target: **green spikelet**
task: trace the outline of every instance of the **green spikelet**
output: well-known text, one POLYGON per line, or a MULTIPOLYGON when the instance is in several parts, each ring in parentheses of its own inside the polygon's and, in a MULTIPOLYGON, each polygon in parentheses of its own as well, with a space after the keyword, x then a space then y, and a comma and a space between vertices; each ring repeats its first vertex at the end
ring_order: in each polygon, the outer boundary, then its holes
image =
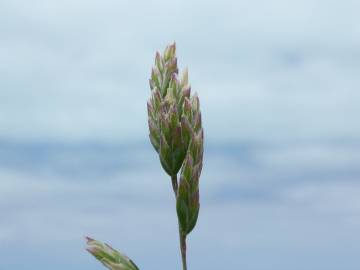
POLYGON ((86 237, 88 248, 87 246, 87 251, 91 254, 98 260, 106 267, 111 270, 139 270, 135 263, 125 255, 112 248, 112 247, 106 244, 88 237, 86 237))
POLYGON ((184 72, 180 82, 178 78, 178 71, 176 53, 176 43, 166 47, 164 54, 156 53, 155 61, 155 65, 152 70, 150 79, 151 97, 147 104, 148 112, 149 138, 152 144, 158 153, 163 169, 171 176, 176 175, 180 169, 185 158, 189 142, 190 137, 187 131, 182 124, 182 119, 184 115, 185 99, 190 97, 190 87, 188 84, 188 78, 187 71, 184 72))

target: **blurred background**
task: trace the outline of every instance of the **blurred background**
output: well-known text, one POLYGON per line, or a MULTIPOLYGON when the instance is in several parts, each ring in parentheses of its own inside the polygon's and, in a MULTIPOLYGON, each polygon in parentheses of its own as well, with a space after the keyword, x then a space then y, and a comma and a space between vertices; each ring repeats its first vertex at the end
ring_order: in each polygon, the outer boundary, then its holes
POLYGON ((148 81, 156 50, 163 50, 167 44, 177 41, 179 68, 189 67, 191 87, 200 96, 206 140, 204 166, 201 182, 201 210, 197 226, 188 239, 189 269, 298 270, 360 270, 360 93, 360 2, 351 0, 253 1, 114 1, 38 1, 3 1, 0 7, 0 269, 30 270, 35 269, 67 270, 84 269, 105 269, 84 250, 84 236, 88 235, 107 242, 130 256, 141 269, 180 269, 175 203, 169 177, 164 173, 148 139, 146 102, 150 95, 148 81))

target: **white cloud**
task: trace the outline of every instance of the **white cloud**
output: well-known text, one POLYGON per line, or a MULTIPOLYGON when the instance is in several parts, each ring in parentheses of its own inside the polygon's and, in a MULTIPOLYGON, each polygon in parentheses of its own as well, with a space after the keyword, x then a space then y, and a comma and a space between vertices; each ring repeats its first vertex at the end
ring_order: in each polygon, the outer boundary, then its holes
POLYGON ((357 48, 358 38, 356 23, 358 19, 356 12, 357 2, 349 1, 330 7, 323 1, 288 2, 279 0, 271 3, 265 1, 247 2, 227 1, 223 3, 211 2, 176 2, 166 5, 159 1, 149 3, 136 1, 111 1, 104 3, 93 1, 62 2, 42 1, 29 2, 15 1, 5 4, 2 10, 2 42, 0 46, 1 64, 1 96, 0 133, 4 138, 77 141, 86 140, 140 140, 147 135, 145 103, 149 94, 147 79, 152 62, 154 51, 174 39, 178 41, 180 66, 189 66, 194 89, 201 97, 207 133, 210 140, 255 140, 259 141, 308 140, 314 138, 357 138, 360 132, 355 125, 355 116, 359 113, 357 91, 360 81, 356 75, 360 60, 357 48))
MULTIPOLYGON (((163 269, 172 267, 178 259, 175 204, 169 179, 161 169, 154 151, 150 148, 89 145, 58 146, 48 145, 46 149, 29 154, 23 145, 18 149, 24 157, 13 156, 0 167, 0 211, 6 218, 0 219, 0 239, 3 244, 0 251, 4 256, 0 266, 6 268, 11 265, 21 270, 21 261, 10 261, 15 249, 31 267, 48 267, 55 260, 59 261, 53 269, 74 269, 80 267, 92 268, 101 267, 84 252, 82 236, 89 235, 106 241, 130 255, 141 266, 156 266, 161 258, 163 269), (103 167, 104 163, 114 165, 114 160, 123 160, 125 156, 129 164, 116 163, 113 167, 103 167), (40 161, 35 159, 42 152, 40 161)), ((308 145, 301 147, 296 144, 279 147, 274 145, 231 145, 227 147, 208 147, 201 182, 201 210, 197 228, 189 238, 189 259, 191 267, 220 266, 223 260, 236 269, 251 264, 256 269, 264 269, 264 262, 255 260, 258 256, 268 258, 266 263, 277 264, 277 269, 288 269, 293 263, 294 258, 301 253, 304 258, 320 265, 318 269, 326 269, 342 256, 352 262, 350 269, 355 269, 357 257, 351 255, 352 249, 345 255, 338 254, 337 242, 347 246, 356 245, 358 238, 350 233, 356 232, 359 224, 358 184, 354 180, 359 175, 356 169, 357 149, 344 146, 308 145), (334 171, 334 175, 344 169, 348 173, 339 177, 317 179, 319 173, 334 171), (298 179, 300 173, 307 173, 308 179, 298 179), (308 162, 307 157, 317 161, 317 163, 308 162), (289 252, 287 258, 282 257, 284 252, 289 252), (334 254, 330 259, 323 254, 334 254), (339 232, 339 227, 347 229, 339 232)))
POLYGON ((207 145, 201 185, 202 208, 197 229, 190 237, 190 269, 223 268, 224 264, 233 269, 296 269, 295 260, 299 269, 342 269, 346 260, 348 270, 358 270, 357 232, 359 223, 358 150, 359 127, 356 117, 359 113, 360 61, 359 44, 359 1, 214 1, 39 1, 9 1, 0 5, 0 137, 6 145, 10 141, 66 141, 69 148, 58 146, 48 152, 35 149, 29 154, 24 145, 1 147, 0 186, 0 235, 1 269, 42 269, 98 269, 98 265, 83 252, 82 235, 90 234, 121 248, 143 267, 157 269, 160 261, 164 269, 173 268, 178 256, 174 202, 169 181, 161 171, 155 154, 139 148, 130 151, 121 148, 110 151, 84 144, 77 150, 78 142, 102 141, 110 148, 116 147, 112 142, 147 141, 146 103, 149 93, 147 80, 155 51, 173 40, 177 41, 180 67, 188 66, 193 89, 200 94, 207 145), (13 260, 14 249, 23 260, 13 260), (252 142, 244 146, 241 141, 252 142))

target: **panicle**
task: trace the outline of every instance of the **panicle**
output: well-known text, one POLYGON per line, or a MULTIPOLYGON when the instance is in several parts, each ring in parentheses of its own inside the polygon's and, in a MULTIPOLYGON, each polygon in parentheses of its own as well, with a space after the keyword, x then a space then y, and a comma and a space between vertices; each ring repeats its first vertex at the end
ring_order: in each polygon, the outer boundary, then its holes
POLYGON ((197 95, 191 95, 191 87, 189 83, 188 70, 185 68, 179 80, 176 53, 176 45, 174 43, 165 48, 163 54, 156 53, 155 61, 155 65, 152 70, 150 80, 151 96, 148 103, 148 113, 149 135, 151 142, 159 156, 160 162, 166 173, 173 177, 180 171, 179 187, 176 194, 177 200, 177 211, 182 232, 186 235, 193 229, 196 223, 200 206, 199 201, 199 180, 202 168, 203 152, 203 143, 204 139, 202 125, 199 99, 197 95))

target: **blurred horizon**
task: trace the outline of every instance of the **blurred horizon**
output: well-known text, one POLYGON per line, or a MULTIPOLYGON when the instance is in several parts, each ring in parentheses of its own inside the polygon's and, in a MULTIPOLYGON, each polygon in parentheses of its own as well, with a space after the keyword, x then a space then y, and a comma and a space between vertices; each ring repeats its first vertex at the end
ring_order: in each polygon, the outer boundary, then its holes
POLYGON ((176 40, 180 72, 188 66, 192 91, 199 94, 205 135, 204 165, 200 186, 201 207, 198 224, 188 239, 189 270, 225 268, 252 270, 358 270, 360 241, 360 126, 357 119, 360 114, 360 32, 359 1, 284 1, 161 1, 51 1, 15 1, 0 2, 0 208, 2 215, 0 222, 0 270, 67 269, 105 269, 86 252, 84 236, 89 236, 108 243, 128 255, 142 269, 180 269, 176 215, 170 179, 163 171, 148 138, 146 102, 150 95, 148 80, 156 51, 163 51, 166 45, 176 40))

